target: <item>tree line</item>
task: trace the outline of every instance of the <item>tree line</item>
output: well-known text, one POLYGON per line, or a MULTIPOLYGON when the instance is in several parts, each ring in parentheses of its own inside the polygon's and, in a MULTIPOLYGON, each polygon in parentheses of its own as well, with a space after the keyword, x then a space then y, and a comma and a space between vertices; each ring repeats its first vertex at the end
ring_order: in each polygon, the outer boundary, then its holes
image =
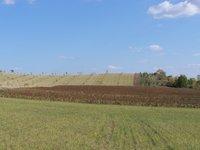
POLYGON ((178 88, 185 88, 200 89, 200 80, 198 79, 193 78, 189 78, 185 75, 176 76, 176 77, 171 76, 167 76, 165 71, 164 71, 160 69, 154 73, 150 73, 144 72, 146 73, 140 73, 140 85, 145 86, 162 86, 178 88))

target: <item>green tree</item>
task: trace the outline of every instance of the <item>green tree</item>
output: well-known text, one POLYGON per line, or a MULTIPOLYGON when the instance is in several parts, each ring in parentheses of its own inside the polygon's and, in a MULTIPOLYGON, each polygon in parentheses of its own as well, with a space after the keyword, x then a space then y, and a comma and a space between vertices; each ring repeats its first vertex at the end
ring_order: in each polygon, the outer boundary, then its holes
POLYGON ((196 82, 195 87, 196 89, 200 89, 200 80, 196 82))
POLYGON ((194 88, 196 83, 196 80, 192 78, 188 79, 188 87, 190 88, 194 88))
POLYGON ((167 79, 166 86, 169 87, 174 87, 176 79, 177 78, 171 77, 173 76, 168 76, 167 79))
POLYGON ((178 77, 175 82, 175 87, 180 88, 186 88, 188 85, 188 80, 186 76, 184 75, 182 75, 178 77))

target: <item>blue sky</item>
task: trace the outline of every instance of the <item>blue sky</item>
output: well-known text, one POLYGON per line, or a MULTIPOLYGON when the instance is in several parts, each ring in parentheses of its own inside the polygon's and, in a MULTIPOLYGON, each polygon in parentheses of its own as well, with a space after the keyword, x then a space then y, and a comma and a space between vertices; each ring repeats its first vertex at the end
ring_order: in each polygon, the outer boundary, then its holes
POLYGON ((173 0, 169 1, 159 0, 59 0, 55 1, 43 0, 0 0, 0 69, 5 70, 14 69, 19 72, 35 72, 33 73, 45 72, 49 73, 54 72, 62 73, 63 72, 70 72, 74 73, 79 72, 87 73, 96 72, 104 72, 108 70, 111 72, 142 72, 144 71, 151 72, 161 67, 169 73, 174 75, 181 74, 185 74, 189 76, 195 76, 200 73, 200 0, 173 0))

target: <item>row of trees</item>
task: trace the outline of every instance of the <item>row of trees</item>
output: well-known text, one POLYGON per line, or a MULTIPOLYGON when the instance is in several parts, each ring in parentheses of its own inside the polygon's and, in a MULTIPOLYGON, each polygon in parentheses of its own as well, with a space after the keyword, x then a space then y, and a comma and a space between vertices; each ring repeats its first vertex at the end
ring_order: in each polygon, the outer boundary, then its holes
POLYGON ((198 80, 194 78, 188 78, 184 75, 182 75, 175 77, 171 76, 167 76, 165 72, 162 70, 160 69, 154 73, 140 73, 140 84, 144 86, 163 86, 179 88, 189 88, 200 89, 200 80, 198 80))

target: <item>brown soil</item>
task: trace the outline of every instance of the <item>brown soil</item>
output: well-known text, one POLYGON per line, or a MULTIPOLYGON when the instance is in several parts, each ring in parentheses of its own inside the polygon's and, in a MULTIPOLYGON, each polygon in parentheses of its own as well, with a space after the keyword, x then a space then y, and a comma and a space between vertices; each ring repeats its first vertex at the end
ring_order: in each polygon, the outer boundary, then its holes
POLYGON ((46 100, 55 101, 78 102, 84 103, 107 104, 132 105, 149 106, 155 106, 178 107, 196 107, 200 108, 200 90, 185 89, 165 88, 164 87, 154 88, 141 87, 135 86, 136 87, 128 86, 56 86, 54 87, 47 87, 29 88, 9 89, 0 91, 0 96, 3 97, 24 98, 29 99, 46 100))

